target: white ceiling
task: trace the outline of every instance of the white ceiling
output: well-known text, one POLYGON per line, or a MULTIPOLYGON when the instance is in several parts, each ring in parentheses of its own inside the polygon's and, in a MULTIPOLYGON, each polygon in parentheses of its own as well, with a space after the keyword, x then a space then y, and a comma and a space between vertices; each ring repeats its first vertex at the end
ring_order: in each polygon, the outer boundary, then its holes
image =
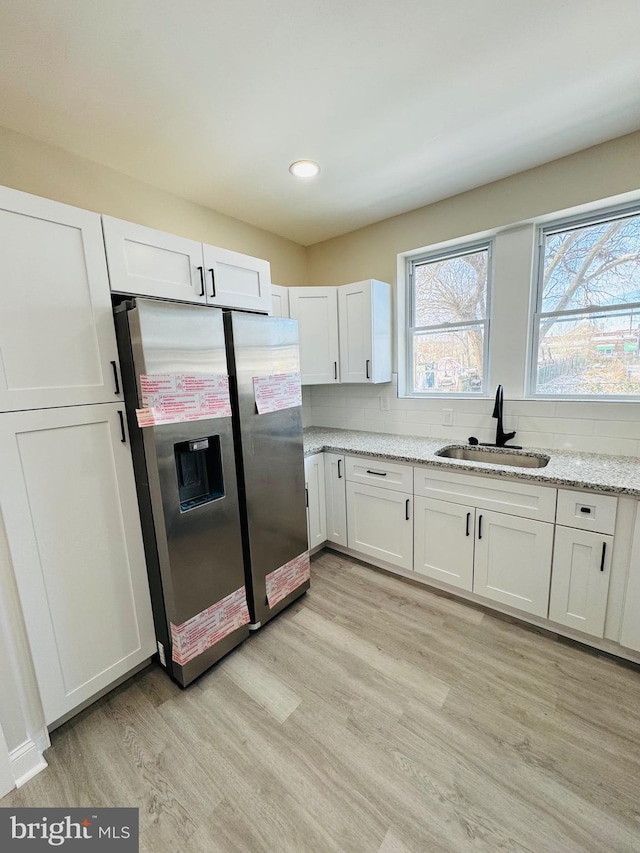
POLYGON ((0 124, 56 145, 210 207, 307 245, 465 190, 640 128, 640 2, 636 0, 234 0, 0 0, 0 124), (289 176, 288 165, 297 158, 315 158, 323 168, 318 179, 304 183, 289 176))

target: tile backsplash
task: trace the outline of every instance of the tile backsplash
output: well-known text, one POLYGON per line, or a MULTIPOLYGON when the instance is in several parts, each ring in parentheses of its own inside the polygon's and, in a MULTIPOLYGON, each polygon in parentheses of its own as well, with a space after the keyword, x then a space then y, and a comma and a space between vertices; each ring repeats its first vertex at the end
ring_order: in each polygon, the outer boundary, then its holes
MULTIPOLYGON (((495 421, 492 417, 493 399, 418 399, 397 397, 397 378, 395 374, 392 383, 381 385, 351 385, 306 386, 303 390, 303 421, 305 426, 326 426, 438 438, 452 442, 466 441, 472 435, 483 441, 495 441, 495 421), (452 426, 443 425, 443 409, 452 411, 452 426)), ((631 456, 640 456, 640 403, 504 400, 504 426, 506 431, 517 430, 513 443, 528 447, 571 450, 631 456)))

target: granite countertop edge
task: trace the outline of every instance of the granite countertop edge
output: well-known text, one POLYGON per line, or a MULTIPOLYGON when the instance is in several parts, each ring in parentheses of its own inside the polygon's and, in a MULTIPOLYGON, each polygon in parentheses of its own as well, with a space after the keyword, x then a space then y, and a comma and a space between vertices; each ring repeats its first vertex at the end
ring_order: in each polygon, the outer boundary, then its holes
POLYGON ((464 442, 448 440, 444 438, 429 438, 323 427, 309 427, 304 430, 304 452, 306 457, 321 452, 332 452, 358 456, 379 458, 402 463, 502 477, 559 487, 563 486, 610 494, 640 497, 640 458, 532 448, 523 449, 527 455, 542 455, 550 457, 548 465, 540 469, 521 468, 490 463, 451 459, 434 455, 444 447, 464 446, 464 442))

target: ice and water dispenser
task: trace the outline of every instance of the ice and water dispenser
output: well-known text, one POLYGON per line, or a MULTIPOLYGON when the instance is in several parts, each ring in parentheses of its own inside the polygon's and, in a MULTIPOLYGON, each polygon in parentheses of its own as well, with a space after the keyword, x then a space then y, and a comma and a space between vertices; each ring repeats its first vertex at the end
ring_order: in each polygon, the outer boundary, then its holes
POLYGON ((178 443, 174 445, 174 449, 179 495, 180 511, 185 512, 225 496, 220 439, 219 434, 178 443))

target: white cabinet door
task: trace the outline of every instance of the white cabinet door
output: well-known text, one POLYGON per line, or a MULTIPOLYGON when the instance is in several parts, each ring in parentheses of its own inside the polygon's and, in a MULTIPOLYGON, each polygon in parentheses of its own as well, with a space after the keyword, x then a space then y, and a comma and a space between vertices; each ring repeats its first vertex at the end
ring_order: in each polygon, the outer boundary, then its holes
POLYGON ((549 614, 551 620, 599 638, 604 637, 604 632, 613 540, 612 536, 558 526, 556 527, 549 614))
POLYGON ((289 289, 290 313, 291 318, 298 320, 299 328, 300 353, 302 384, 333 384, 339 382, 339 358, 337 289, 333 287, 298 287, 289 289))
POLYGON ((256 258, 232 251, 204 244, 203 249, 207 298, 207 303, 214 306, 234 308, 265 313, 270 313, 272 307, 271 290, 270 265, 268 261, 256 258))
POLYGON ((391 381, 392 342, 391 337, 391 287, 386 283, 374 280, 367 280, 338 287, 339 344, 340 350, 340 378, 342 383, 375 383, 391 381))
POLYGON ((475 508, 416 496, 414 500, 415 513, 414 570, 419 573, 468 591, 472 591, 475 530, 475 508))
POLYGON ((0 188, 0 411, 7 411, 114 401, 118 399, 114 373, 118 359, 105 257, 99 215, 14 190, 0 188))
POLYGON ((325 475, 327 530, 327 540, 347 547, 346 504, 346 492, 345 463, 344 456, 328 453, 324 453, 325 475))
POLYGON ((326 511, 326 501, 323 453, 319 453, 309 457, 304 460, 309 548, 313 549, 324 544, 327 538, 326 511))
POLYGON ((510 516, 500 513, 478 510, 477 514, 473 592, 518 609, 546 618, 548 612, 553 540, 553 524, 510 516))
POLYGON ((206 304, 205 277, 201 243, 136 224, 103 215, 102 219, 111 288, 115 292, 206 304))
POLYGON ((0 414, 0 502, 47 724, 53 723, 152 655, 155 649, 155 637, 131 456, 126 434, 121 431, 120 413, 124 410, 116 404, 111 404, 0 414))
POLYGON ((399 492, 352 482, 347 482, 347 511, 348 547, 356 551, 376 558, 404 569, 411 570, 413 566, 413 497, 399 492))
POLYGON ((283 318, 289 318, 289 288, 271 284, 271 309, 270 314, 273 316, 283 318))

